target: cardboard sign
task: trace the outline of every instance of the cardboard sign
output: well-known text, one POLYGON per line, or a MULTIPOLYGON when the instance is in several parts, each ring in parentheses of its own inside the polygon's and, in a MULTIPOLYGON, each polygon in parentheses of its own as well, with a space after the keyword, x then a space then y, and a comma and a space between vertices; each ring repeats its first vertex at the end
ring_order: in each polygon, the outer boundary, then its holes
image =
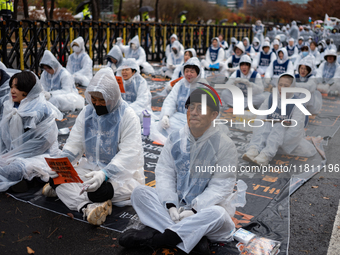
POLYGON ((116 79, 119 85, 119 86, 121 93, 125 93, 124 85, 122 77, 118 76, 116 76, 116 79))
POLYGON ((67 157, 63 157, 65 158, 45 158, 45 159, 47 163, 53 171, 55 171, 58 173, 59 177, 53 179, 55 185, 66 183, 83 183, 83 182, 80 178, 67 157))
POLYGON ((170 82, 170 85, 173 87, 176 83, 182 79, 183 79, 183 77, 179 77, 181 78, 178 78, 170 82))

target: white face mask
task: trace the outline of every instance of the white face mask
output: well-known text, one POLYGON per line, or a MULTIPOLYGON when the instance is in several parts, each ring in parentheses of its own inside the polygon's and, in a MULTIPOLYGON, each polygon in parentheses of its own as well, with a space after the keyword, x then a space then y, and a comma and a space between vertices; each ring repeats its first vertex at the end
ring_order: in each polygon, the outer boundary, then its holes
POLYGON ((136 50, 137 48, 137 46, 135 44, 131 43, 131 46, 130 46, 132 50, 136 50))
POLYGON ((318 49, 321 51, 323 47, 320 45, 319 44, 318 49))
POLYGON ((75 53, 79 53, 81 50, 81 48, 79 46, 75 45, 73 46, 72 47, 72 48, 75 53))

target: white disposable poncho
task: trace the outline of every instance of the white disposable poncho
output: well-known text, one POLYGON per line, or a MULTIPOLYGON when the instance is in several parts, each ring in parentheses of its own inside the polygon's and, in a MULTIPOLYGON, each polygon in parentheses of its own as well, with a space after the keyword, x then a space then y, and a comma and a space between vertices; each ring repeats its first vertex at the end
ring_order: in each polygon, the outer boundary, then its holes
POLYGON ((236 48, 240 49, 242 53, 240 55, 236 55, 236 53, 230 56, 225 63, 225 67, 226 69, 225 73, 226 77, 230 77, 231 74, 237 69, 238 69, 240 60, 242 56, 243 56, 245 52, 245 48, 243 42, 240 41, 234 46, 234 50, 235 52, 236 48))
MULTIPOLYGON (((67 156, 74 165, 80 159, 79 165, 74 167, 82 179, 85 180, 84 175, 92 171, 97 171, 104 170, 109 182, 111 183, 114 189, 114 196, 111 202, 121 202, 129 199, 133 189, 139 185, 144 185, 145 181, 143 166, 144 166, 143 151, 141 137, 141 131, 139 119, 133 110, 126 102, 122 100, 120 90, 114 74, 110 68, 104 68, 99 70, 91 81, 85 93, 86 99, 89 103, 79 114, 63 149, 61 156, 67 156), (105 100, 108 114, 98 116, 92 103, 91 98, 91 92, 100 92, 105 100), (80 158, 85 152, 86 158, 80 158)), ((75 183, 61 184, 56 188, 57 196, 72 210, 79 210, 86 204, 90 202, 86 193, 79 195, 82 187, 81 184, 75 183)))
POLYGON ((324 55, 324 59, 326 60, 327 56, 334 56, 336 60, 332 63, 328 63, 327 61, 322 62, 321 64, 317 70, 316 75, 316 77, 318 81, 318 83, 323 83, 331 85, 330 90, 340 90, 340 86, 338 83, 338 81, 340 77, 340 66, 338 62, 337 61, 337 55, 335 51, 331 50, 326 50, 324 55))
POLYGON ((184 60, 184 52, 181 52, 180 49, 180 43, 177 41, 175 41, 172 45, 172 49, 174 49, 174 47, 177 51, 176 55, 173 50, 167 58, 167 68, 171 70, 175 69, 177 66, 181 66, 184 60))
POLYGON ((3 117, 0 123, 0 192, 6 191, 10 187, 20 181, 24 178, 30 180, 35 177, 39 177, 44 181, 48 181, 50 175, 46 172, 49 168, 44 158, 47 157, 55 156, 59 153, 57 137, 58 137, 58 129, 54 118, 62 119, 62 115, 57 108, 45 100, 43 89, 38 78, 36 76, 36 83, 32 89, 20 103, 18 108, 14 107, 14 103, 11 96, 4 104, 3 117))
POLYGON ((204 61, 203 59, 202 62, 202 64, 205 68, 210 69, 210 65, 219 64, 219 68, 221 71, 224 67, 223 61, 225 56, 225 52, 224 52, 223 48, 220 47, 220 42, 218 37, 215 37, 210 41, 217 40, 218 43, 216 48, 211 45, 207 50, 204 61))
MULTIPOLYGON (((246 76, 239 69, 234 72, 227 81, 226 85, 234 85, 241 89, 244 95, 244 108, 248 107, 248 102, 247 98, 248 98, 247 88, 251 86, 253 95, 252 93, 253 104, 255 107, 260 106, 263 102, 267 96, 263 92, 264 89, 263 86, 261 75, 257 72, 251 68, 246 76)), ((232 94, 229 89, 224 89, 221 96, 223 101, 223 105, 233 106, 233 98, 232 94)), ((241 58, 240 63, 247 63, 251 65, 251 58, 247 55, 243 55, 241 58)))
POLYGON ((109 52, 106 58, 108 61, 107 66, 111 68, 115 73, 117 70, 117 68, 119 68, 123 61, 123 57, 122 53, 120 49, 117 45, 114 45, 112 49, 109 52), (108 57, 111 57, 118 61, 117 62, 116 64, 112 63, 109 59, 111 59, 108 57))
POLYGON ((254 39, 256 36, 259 40, 261 45, 264 41, 264 35, 263 37, 264 29, 264 25, 260 23, 261 24, 252 25, 252 29, 254 34, 254 39))
MULTIPOLYGON (((267 69, 270 64, 271 63, 276 60, 276 55, 274 52, 270 51, 267 52, 269 53, 266 53, 262 50, 259 54, 258 53, 254 59, 252 66, 255 69, 261 74, 259 75, 264 75, 267 69)), ((269 42, 264 42, 264 44, 262 47, 262 48, 266 46, 269 47, 269 42)))
POLYGON ((79 36, 81 37, 76 38, 71 44, 71 47, 76 47, 75 51, 76 50, 80 52, 76 52, 72 53, 69 57, 67 63, 66 68, 73 76, 76 84, 77 83, 78 83, 83 86, 88 86, 89 83, 93 76, 92 71, 92 66, 93 62, 89 55, 85 52, 84 41, 83 37, 79 36), (74 45, 78 43, 78 46, 74 45))
POLYGON ((1 69, 1 66, 0 69, 1 74, 0 87, 0 122, 2 118, 3 108, 3 104, 7 99, 8 101, 10 89, 9 83, 10 77, 7 73, 5 69, 1 69))
MULTIPOLYGON (((176 42, 177 40, 178 42, 178 38, 176 34, 172 34, 170 37, 170 42, 166 47, 165 55, 168 59, 168 57, 172 51, 172 48, 171 39, 174 38, 176 42)), ((184 52, 184 48, 182 44, 180 43, 179 43, 180 47, 180 50, 183 54, 184 52)))
POLYGON ((299 67, 301 62, 303 59, 308 57, 308 58, 312 59, 313 65, 313 69, 312 67, 313 73, 314 75, 314 70, 316 69, 315 58, 312 54, 311 55, 309 51, 307 56, 305 56, 301 53, 303 52, 301 52, 296 59, 294 65, 294 70, 298 72, 298 67, 299 67))
MULTIPOLYGON (((170 127, 168 129, 164 129, 159 125, 158 129, 166 138, 170 133, 183 127, 187 121, 186 116, 187 111, 185 108, 185 103, 190 94, 196 87, 201 86, 196 82, 201 78, 199 73, 197 77, 190 83, 184 78, 179 81, 173 88, 169 94, 165 99, 162 107, 160 119, 164 116, 169 116, 170 123, 170 127)), ((195 57, 188 60, 182 67, 182 72, 184 75, 184 68, 188 65, 194 65, 200 68, 200 64, 199 60, 195 57)))
POLYGON ((228 59, 234 52, 234 47, 238 42, 236 38, 235 37, 231 37, 230 46, 226 51, 225 49, 225 59, 228 59))
POLYGON ((255 57, 255 51, 251 44, 250 45, 249 39, 248 37, 244 37, 243 40, 244 42, 246 39, 246 45, 244 46, 245 48, 245 54, 249 55, 252 59, 255 57))
POLYGON ((292 63, 288 58, 288 54, 286 48, 282 48, 277 51, 277 58, 275 61, 271 62, 267 69, 265 73, 264 81, 266 85, 272 84, 272 86, 277 86, 278 77, 283 73, 288 73, 293 75, 294 73, 294 67, 292 63), (283 57, 281 60, 279 57, 279 53, 281 52, 283 53, 283 57))
POLYGON ((117 74, 119 76, 121 76, 121 70, 130 68, 136 70, 136 72, 131 78, 127 80, 123 80, 125 92, 121 94, 122 98, 127 102, 141 120, 143 119, 142 111, 147 110, 152 115, 151 102, 151 93, 149 87, 148 89, 147 81, 140 75, 139 71, 139 67, 134 59, 125 59, 122 63, 118 69, 117 74))
POLYGON ((214 242, 227 241, 230 237, 235 227, 231 219, 235 212, 235 207, 242 207, 246 204, 245 195, 247 185, 242 181, 237 181, 237 192, 233 192, 236 182, 236 173, 229 171, 217 171, 213 173, 209 173, 209 167, 237 167, 237 151, 234 144, 227 134, 229 130, 224 126, 210 126, 200 138, 194 139, 187 124, 183 128, 171 134, 162 150, 155 170, 156 182, 156 190, 148 187, 139 187, 133 192, 132 203, 142 223, 161 232, 168 229, 178 234, 183 241, 177 246, 188 254, 204 235, 214 242), (171 220, 166 205, 172 203, 177 207, 189 210, 193 208, 198 213, 177 223, 171 220))
POLYGON ((318 66, 321 62, 321 56, 319 51, 318 48, 317 49, 316 47, 314 51, 310 50, 310 54, 312 54, 315 58, 315 65, 318 66))
MULTIPOLYGON (((278 153, 300 156, 306 157, 310 157, 316 154, 317 152, 313 144, 305 139, 306 135, 304 130, 306 117, 295 105, 290 114, 287 112, 286 118, 296 120, 291 123, 297 126, 285 127, 280 122, 273 124, 270 122, 264 122, 263 126, 254 129, 249 147, 255 146, 259 152, 263 152, 268 158, 270 160, 278 153)), ((271 95, 263 102, 259 110, 266 110, 270 109, 272 105, 269 103, 271 95)), ((278 91, 278 96, 277 111, 281 112, 281 98, 278 91)), ((273 116, 277 119, 283 120, 285 117, 275 112, 273 116)), ((257 119, 261 120, 268 119, 268 116, 259 115, 257 119)), ((295 77, 291 86, 291 87, 295 87, 295 77)), ((293 94, 290 98, 291 98, 295 95, 293 94)))
MULTIPOLYGON (((296 81, 296 87, 299 87, 304 88, 310 91, 311 93, 311 98, 305 105, 308 111, 312 114, 318 114, 320 111, 322 107, 322 97, 321 93, 317 90, 317 80, 313 74, 313 71, 315 67, 314 62, 314 58, 309 56, 307 56, 301 60, 297 70, 299 71, 299 67, 302 65, 307 66, 311 69, 311 72, 305 77, 301 77, 299 73, 295 75, 296 81)), ((305 95, 301 93, 302 94, 296 94, 299 98, 303 98, 306 96, 305 95)))
POLYGON ((292 25, 289 30, 289 37, 294 39, 295 41, 296 43, 299 37, 299 30, 296 24, 296 21, 292 21, 291 24, 292 25))
POLYGON ((120 42, 118 45, 125 56, 125 58, 132 58, 136 59, 138 65, 142 67, 142 72, 144 72, 148 74, 154 74, 154 70, 152 66, 146 61, 146 55, 144 49, 140 46, 139 39, 138 35, 137 35, 131 39, 129 43, 125 46, 120 42), (131 44, 134 44, 136 47, 136 49, 131 49, 131 44))
POLYGON ((72 75, 64 68, 61 65, 49 50, 45 50, 45 51, 39 66, 44 65, 50 66, 54 70, 54 74, 50 74, 43 70, 40 80, 45 91, 50 93, 52 97, 48 100, 60 110, 63 111, 73 111, 76 109, 82 109, 84 106, 84 98, 78 94, 78 90, 76 89, 74 79, 72 75))

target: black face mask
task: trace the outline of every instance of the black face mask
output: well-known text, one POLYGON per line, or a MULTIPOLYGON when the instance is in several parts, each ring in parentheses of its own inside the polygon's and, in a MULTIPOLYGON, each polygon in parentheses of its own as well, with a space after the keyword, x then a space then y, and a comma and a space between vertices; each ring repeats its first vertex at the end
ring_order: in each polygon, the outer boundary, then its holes
POLYGON ((93 105, 95 109, 98 116, 104 115, 108 113, 107 107, 105 106, 99 106, 93 105))
POLYGON ((177 49, 173 49, 174 54, 177 54, 177 49))

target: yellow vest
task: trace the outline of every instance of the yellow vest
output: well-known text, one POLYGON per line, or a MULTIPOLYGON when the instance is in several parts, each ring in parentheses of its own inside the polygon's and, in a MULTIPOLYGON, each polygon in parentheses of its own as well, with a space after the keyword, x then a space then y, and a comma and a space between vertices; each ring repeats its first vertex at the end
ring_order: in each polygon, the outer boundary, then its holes
POLYGON ((0 3, 0 10, 8 10, 12 12, 13 12, 13 3, 11 1, 7 0, 8 1, 4 0, 1 0, 0 3))
POLYGON ((143 21, 145 21, 149 20, 149 16, 148 12, 144 12, 142 15, 143 21))
POLYGON ((183 22, 186 21, 186 16, 183 14, 182 13, 180 20, 181 23, 185 23, 183 22))
POLYGON ((85 5, 85 6, 82 12, 83 14, 83 19, 86 19, 84 18, 88 16, 92 14, 91 13, 89 10, 88 5, 85 5))

